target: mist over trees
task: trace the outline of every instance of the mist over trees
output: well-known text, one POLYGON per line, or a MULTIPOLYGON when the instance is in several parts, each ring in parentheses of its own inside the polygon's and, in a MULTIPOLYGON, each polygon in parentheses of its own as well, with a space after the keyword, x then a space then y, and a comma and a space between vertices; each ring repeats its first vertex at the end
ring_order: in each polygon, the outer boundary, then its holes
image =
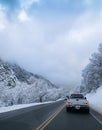
POLYGON ((102 44, 99 44, 99 46, 98 51, 92 54, 90 59, 89 60, 90 62, 89 63, 82 72, 82 81, 80 89, 81 89, 81 92, 85 92, 88 93, 94 91, 102 85, 102 44))
POLYGON ((15 105, 20 104, 25 104, 37 102, 53 101, 57 101, 56 100, 63 97, 65 93, 66 96, 65 90, 64 89, 57 86, 53 84, 48 80, 39 75, 34 74, 23 69, 19 66, 18 65, 9 63, 4 61, 0 59, 0 107, 7 106, 15 105))

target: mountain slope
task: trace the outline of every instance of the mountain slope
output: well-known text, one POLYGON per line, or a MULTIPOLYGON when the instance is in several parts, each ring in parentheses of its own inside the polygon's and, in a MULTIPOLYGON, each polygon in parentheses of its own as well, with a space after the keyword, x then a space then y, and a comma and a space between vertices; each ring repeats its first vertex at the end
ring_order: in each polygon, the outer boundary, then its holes
POLYGON ((54 85, 49 81, 45 79, 41 76, 32 74, 21 68, 17 65, 16 64, 12 64, 5 62, 2 60, 0 60, 0 106, 7 106, 17 104, 29 103, 38 102, 48 101, 55 100, 59 98, 64 94, 61 93, 63 93, 62 89, 61 89, 54 85))

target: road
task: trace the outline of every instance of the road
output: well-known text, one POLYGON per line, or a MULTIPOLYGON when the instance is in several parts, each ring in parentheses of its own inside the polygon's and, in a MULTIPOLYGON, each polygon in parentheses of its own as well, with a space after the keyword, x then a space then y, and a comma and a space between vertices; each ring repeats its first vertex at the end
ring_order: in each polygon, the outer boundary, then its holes
POLYGON ((102 115, 100 115, 96 112, 92 111, 88 114, 87 114, 80 112, 73 112, 67 113, 65 108, 65 104, 64 101, 59 101, 61 102, 53 103, 54 104, 41 105, 34 107, 30 107, 28 108, 15 111, 6 113, 4 114, 0 114, 0 130, 91 130, 102 130, 102 115))
POLYGON ((64 108, 60 113, 60 114, 56 116, 52 122, 48 125, 47 126, 44 130, 102 130, 102 124, 101 124, 94 118, 93 117, 91 114, 87 114, 80 112, 81 113, 73 112, 67 113, 64 108))

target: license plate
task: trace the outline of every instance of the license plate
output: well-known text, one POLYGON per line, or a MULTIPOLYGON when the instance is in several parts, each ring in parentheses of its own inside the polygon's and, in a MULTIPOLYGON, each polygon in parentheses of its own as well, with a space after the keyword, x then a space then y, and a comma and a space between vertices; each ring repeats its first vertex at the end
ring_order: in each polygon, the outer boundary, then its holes
POLYGON ((80 106, 78 105, 74 107, 77 109, 80 109, 80 106))

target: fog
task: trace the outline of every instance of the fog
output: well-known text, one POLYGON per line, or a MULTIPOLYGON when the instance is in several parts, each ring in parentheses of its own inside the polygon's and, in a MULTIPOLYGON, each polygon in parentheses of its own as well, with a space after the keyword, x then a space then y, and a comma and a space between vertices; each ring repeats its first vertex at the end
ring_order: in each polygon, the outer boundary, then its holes
MULTIPOLYGON (((29 71, 43 76, 51 81, 57 85, 64 86, 75 86, 80 85, 81 77, 81 72, 83 68, 87 65, 89 58, 93 52, 97 50, 98 45, 102 40, 101 36, 102 32, 102 25, 101 27, 102 19, 102 14, 101 10, 98 10, 96 15, 95 10, 88 10, 87 7, 93 3, 87 3, 87 1, 83 1, 85 5, 85 10, 81 12, 81 10, 74 15, 75 12, 68 10, 63 12, 63 7, 59 12, 59 6, 57 1, 55 5, 56 11, 52 9, 53 3, 50 9, 45 6, 46 10, 42 9, 44 8, 41 0, 37 1, 38 0, 33 0, 29 2, 27 1, 20 1, 20 6, 16 6, 13 2, 11 5, 6 2, 5 3, 1 2, 0 7, 0 57, 4 60, 19 64, 20 66, 29 71), (32 6, 35 2, 37 4, 34 6, 41 6, 37 9, 32 6), (60 13, 61 11, 62 9, 62 13, 60 13), (72 14, 68 14, 72 12, 72 14)), ((76 5, 71 5, 74 6, 76 5)))

